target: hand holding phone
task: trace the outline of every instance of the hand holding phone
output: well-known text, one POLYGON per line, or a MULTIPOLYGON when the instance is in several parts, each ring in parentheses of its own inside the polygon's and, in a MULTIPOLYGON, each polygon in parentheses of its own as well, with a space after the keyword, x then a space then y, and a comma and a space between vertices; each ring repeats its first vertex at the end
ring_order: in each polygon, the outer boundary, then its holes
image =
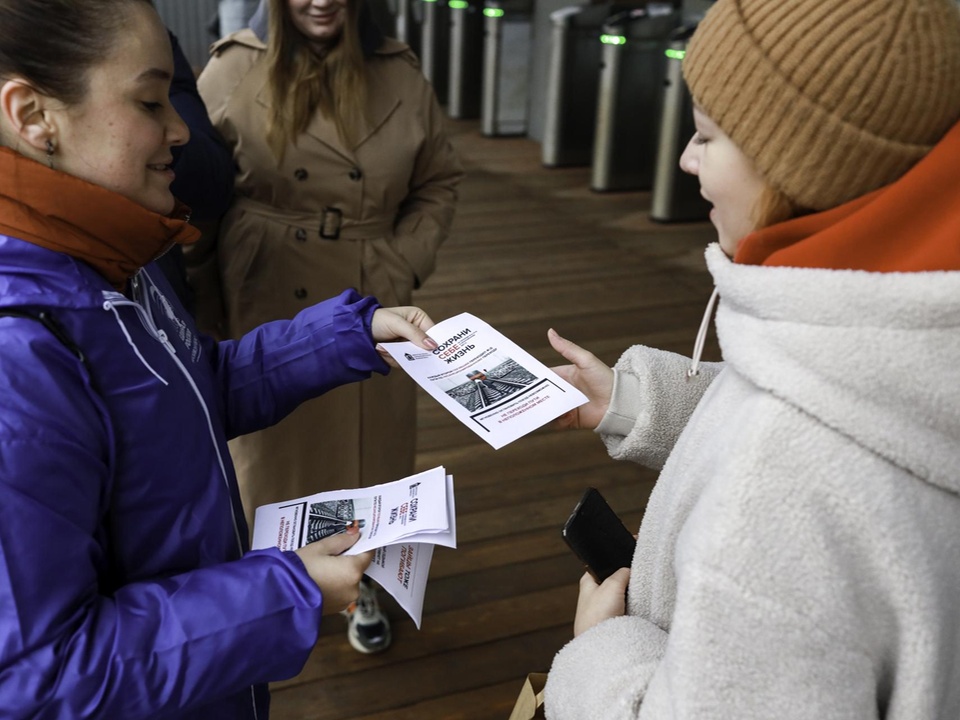
POLYGON ((619 518, 596 489, 588 488, 563 527, 562 534, 567 543, 585 565, 592 576, 599 583, 621 568, 631 566, 636 544, 635 538, 625 527, 619 518))

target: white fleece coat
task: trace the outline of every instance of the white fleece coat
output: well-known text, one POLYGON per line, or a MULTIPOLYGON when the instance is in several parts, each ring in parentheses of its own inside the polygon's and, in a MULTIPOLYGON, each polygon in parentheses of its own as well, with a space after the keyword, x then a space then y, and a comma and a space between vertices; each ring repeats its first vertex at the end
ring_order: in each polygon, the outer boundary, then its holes
POLYGON ((556 655, 545 690, 548 720, 707 718, 957 720, 960 708, 960 272, 881 273, 736 265, 712 244, 706 257, 721 297, 716 323, 725 363, 704 365, 698 378, 686 380, 690 359, 637 345, 618 361, 616 398, 632 397, 634 409, 616 406, 601 428, 611 456, 663 468, 643 519, 630 579, 627 616, 607 620, 573 640, 556 655))

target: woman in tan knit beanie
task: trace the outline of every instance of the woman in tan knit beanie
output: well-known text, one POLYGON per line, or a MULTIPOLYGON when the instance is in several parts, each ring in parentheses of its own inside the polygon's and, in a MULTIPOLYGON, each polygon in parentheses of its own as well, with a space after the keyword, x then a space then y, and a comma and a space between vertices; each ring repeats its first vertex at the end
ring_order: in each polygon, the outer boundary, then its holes
POLYGON ((697 176, 719 238, 705 253, 716 287, 692 359, 638 345, 626 351, 613 369, 551 330, 550 342, 571 364, 558 370, 591 397, 565 424, 596 429, 615 459, 629 459, 662 471, 639 531, 634 563, 600 584, 583 576, 572 641, 554 659, 544 696, 549 720, 608 718, 882 718, 893 720, 960 717, 960 531, 960 70, 960 14, 951 0, 719 0, 707 14, 690 43, 683 70, 696 105, 697 132, 681 159, 681 168, 697 176), (700 363, 699 350, 718 296, 717 327, 724 362, 700 363))

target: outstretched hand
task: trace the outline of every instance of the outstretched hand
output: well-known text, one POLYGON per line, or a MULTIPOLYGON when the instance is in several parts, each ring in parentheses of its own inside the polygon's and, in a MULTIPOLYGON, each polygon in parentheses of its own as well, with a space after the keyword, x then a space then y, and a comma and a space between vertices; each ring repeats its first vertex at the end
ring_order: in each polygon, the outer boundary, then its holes
POLYGON ((359 528, 352 526, 345 531, 306 545, 296 551, 311 577, 320 589, 323 597, 323 615, 334 614, 344 609, 359 596, 359 584, 363 574, 372 561, 373 553, 369 552, 349 556, 341 554, 354 545, 360 537, 359 528))
MULTIPOLYGON (((374 342, 409 341, 427 350, 435 350, 438 344, 426 335, 426 331, 435 324, 432 320, 421 308, 411 306, 380 308, 374 312, 371 325, 374 342)), ((396 363, 389 354, 378 345, 376 350, 387 363, 397 368, 396 363)))
POLYGON ((559 427, 574 429, 579 428, 594 429, 598 426, 608 409, 613 392, 614 374, 612 369, 587 350, 562 337, 554 330, 550 329, 547 334, 551 346, 562 356, 573 364, 551 368, 558 375, 585 394, 588 398, 589 402, 562 415, 556 422, 559 427))

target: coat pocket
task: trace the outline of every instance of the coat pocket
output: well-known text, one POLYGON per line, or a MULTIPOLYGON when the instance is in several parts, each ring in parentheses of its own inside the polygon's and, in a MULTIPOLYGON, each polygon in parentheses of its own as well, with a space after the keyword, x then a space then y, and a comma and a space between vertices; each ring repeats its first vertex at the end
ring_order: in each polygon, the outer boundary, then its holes
POLYGON ((368 241, 364 265, 365 285, 370 287, 382 305, 386 306, 397 305, 409 305, 416 280, 414 270, 406 259, 397 249, 394 242, 387 238, 377 238, 368 241))

